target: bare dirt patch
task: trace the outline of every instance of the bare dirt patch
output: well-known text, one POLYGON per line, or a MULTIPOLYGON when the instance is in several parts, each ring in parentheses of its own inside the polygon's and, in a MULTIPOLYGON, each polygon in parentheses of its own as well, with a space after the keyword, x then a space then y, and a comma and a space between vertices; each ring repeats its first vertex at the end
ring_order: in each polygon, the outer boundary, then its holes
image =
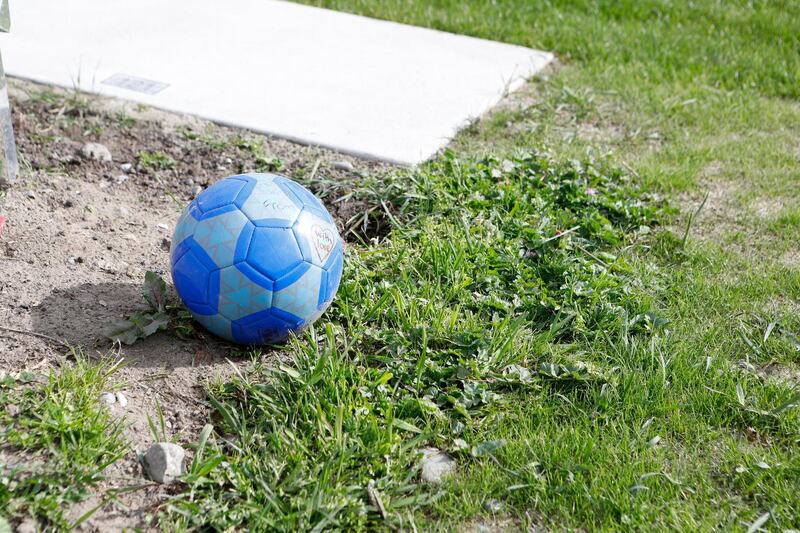
POLYGON ((800 250, 790 250, 783 254, 780 258, 780 263, 788 268, 793 269, 800 269, 800 250))
MULTIPOLYGON (((66 350, 40 336, 62 340, 91 354, 106 354, 114 350, 102 336, 107 325, 144 305, 139 291, 146 271, 153 270, 168 279, 168 242, 181 208, 201 189, 227 175, 252 171, 278 171, 292 177, 312 173, 327 181, 346 180, 354 173, 381 174, 391 167, 324 150, 220 127, 204 121, 112 100, 52 90, 26 82, 12 81, 12 107, 23 170, 20 181, 6 191, 0 207, 6 226, 0 238, 0 324, 8 329, 0 331, 0 367, 11 372, 39 363, 56 370, 66 350), (112 161, 95 160, 82 152, 86 142, 102 143, 111 153, 112 161)), ((132 447, 124 459, 109 468, 106 488, 145 484, 137 458, 152 442, 146 415, 154 416, 156 401, 163 407, 169 432, 181 443, 194 442, 209 415, 202 388, 207 379, 226 379, 236 367, 250 363, 240 349, 201 331, 187 341, 163 332, 117 352, 126 365, 114 375, 115 387, 127 397, 127 406, 113 405, 112 414, 126 419, 125 436, 132 447)), ((82 526, 88 530, 109 531, 148 526, 148 518, 172 490, 150 483, 145 488, 120 496, 122 506, 109 503, 82 526)), ((364 206, 329 198, 328 207, 340 225, 364 206)), ((96 496, 73 511, 75 519, 100 501, 96 496)))
POLYGON ((792 386, 796 386, 800 387, 800 366, 794 365, 775 363, 770 363, 762 368, 760 373, 766 378, 779 383, 783 383, 792 386))

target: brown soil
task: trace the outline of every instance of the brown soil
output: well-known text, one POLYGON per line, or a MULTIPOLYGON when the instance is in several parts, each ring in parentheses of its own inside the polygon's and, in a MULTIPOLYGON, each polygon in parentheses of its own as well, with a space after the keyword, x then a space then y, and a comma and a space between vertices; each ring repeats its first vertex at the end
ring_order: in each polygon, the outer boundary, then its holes
MULTIPOLYGON (((18 144, 23 170, 19 181, 7 190, 0 207, 6 226, 0 238, 0 326, 0 368, 12 372, 39 364, 39 370, 57 369, 67 350, 37 335, 63 340, 89 354, 106 354, 114 348, 102 338, 105 326, 144 305, 139 291, 146 270, 158 271, 168 280, 168 241, 182 206, 189 202, 197 185, 204 187, 227 175, 268 168, 274 156, 284 164, 281 172, 291 177, 315 171, 321 180, 346 180, 349 171, 334 170, 333 162, 348 161, 358 173, 383 174, 389 167, 324 150, 220 127, 198 119, 172 114, 114 100, 50 90, 27 82, 11 81, 11 98, 18 144), (94 161, 80 154, 85 142, 100 142, 111 151, 113 162, 94 161), (140 152, 161 152, 175 162, 159 170, 140 163, 140 152), (133 165, 127 173, 121 165, 133 165)), ((205 380, 228 377, 236 367, 248 364, 238 348, 199 331, 195 339, 183 340, 162 332, 119 351, 126 365, 113 376, 114 387, 127 397, 129 405, 112 407, 113 416, 125 417, 130 451, 123 460, 108 469, 106 488, 145 484, 137 459, 152 443, 146 415, 154 416, 156 400, 164 409, 170 431, 183 443, 194 442, 210 414, 202 392, 205 380)), ((153 484, 119 498, 125 507, 107 504, 82 526, 85 530, 109 531, 148 526, 145 518, 173 489, 153 484)), ((327 205, 340 225, 365 206, 343 201, 327 205)), ((74 520, 99 502, 96 496, 69 512, 74 520)), ((279 357, 281 353, 270 353, 263 357, 279 357)))

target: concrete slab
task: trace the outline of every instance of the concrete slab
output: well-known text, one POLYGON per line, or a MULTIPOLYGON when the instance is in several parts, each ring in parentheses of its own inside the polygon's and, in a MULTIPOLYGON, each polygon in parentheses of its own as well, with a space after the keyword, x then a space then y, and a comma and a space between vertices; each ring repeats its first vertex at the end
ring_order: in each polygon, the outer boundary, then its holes
POLYGON ((506 91, 512 91, 552 60, 551 54, 520 47, 283 2, 268 0, 57 0, 26 0, 15 3, 12 33, 0 37, 7 73, 18 77, 110 95, 298 141, 403 164, 415 164, 433 155, 470 119, 480 115, 497 102, 506 91))

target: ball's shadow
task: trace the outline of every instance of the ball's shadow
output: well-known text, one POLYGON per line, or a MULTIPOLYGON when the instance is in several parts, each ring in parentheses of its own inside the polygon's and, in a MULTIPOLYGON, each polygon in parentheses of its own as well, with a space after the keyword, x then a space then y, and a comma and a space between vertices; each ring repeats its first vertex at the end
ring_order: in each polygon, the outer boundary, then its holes
MULTIPOLYGON (((141 284, 109 282, 97 284, 86 283, 67 288, 57 288, 38 305, 31 309, 33 331, 67 342, 71 346, 80 347, 87 351, 104 353, 112 349, 111 341, 105 337, 105 332, 111 324, 136 311, 144 311, 148 309, 142 297, 141 284)), ((130 346, 122 347, 128 366, 143 367, 166 367, 197 366, 228 355, 234 347, 217 339, 206 333, 200 338, 185 341, 165 332, 159 332, 130 346)))

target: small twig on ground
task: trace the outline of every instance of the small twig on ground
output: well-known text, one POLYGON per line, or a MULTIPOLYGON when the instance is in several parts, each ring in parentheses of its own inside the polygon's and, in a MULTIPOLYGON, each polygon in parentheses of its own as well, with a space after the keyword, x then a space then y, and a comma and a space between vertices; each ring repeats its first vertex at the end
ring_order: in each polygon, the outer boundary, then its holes
POLYGON ((602 265, 604 267, 608 268, 609 265, 584 247, 579 245, 576 245, 577 248, 582 251, 602 265))
POLYGON ((580 226, 576 226, 574 227, 559 233, 558 234, 548 238, 541 241, 540 244, 544 244, 551 241, 561 238, 580 229, 580 226))
POLYGON ((18 334, 31 336, 43 339, 59 345, 68 349, 72 349, 67 343, 63 341, 47 335, 35 332, 30 331, 11 328, 3 326, 0 326, 0 330, 18 334))

